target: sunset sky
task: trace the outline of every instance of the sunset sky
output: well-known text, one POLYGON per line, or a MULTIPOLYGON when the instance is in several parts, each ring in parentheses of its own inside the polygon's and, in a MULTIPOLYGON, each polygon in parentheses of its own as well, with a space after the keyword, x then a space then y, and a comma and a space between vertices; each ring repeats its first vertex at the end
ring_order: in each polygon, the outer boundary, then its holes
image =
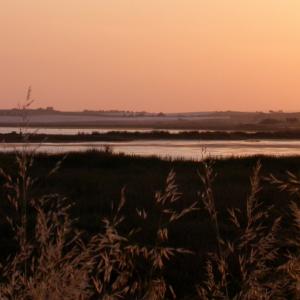
POLYGON ((300 111, 300 0, 294 0, 21 0, 1 0, 0 17, 0 108, 12 108, 23 100, 28 85, 32 85, 35 107, 53 106, 60 110, 107 109, 161 111, 167 112, 221 110, 271 110, 300 111))

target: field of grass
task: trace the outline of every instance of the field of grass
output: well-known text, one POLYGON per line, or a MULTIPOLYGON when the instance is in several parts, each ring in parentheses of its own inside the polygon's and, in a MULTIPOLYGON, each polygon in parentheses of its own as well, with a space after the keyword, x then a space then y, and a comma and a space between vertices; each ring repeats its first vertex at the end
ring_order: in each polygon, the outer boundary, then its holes
MULTIPOLYGON (((84 231, 82 239, 87 240, 93 235, 103 231, 103 217, 112 216, 112 204, 126 198, 122 213, 125 217, 119 232, 123 235, 135 228, 139 228, 143 231, 131 241, 135 245, 157 246, 157 224, 161 224, 161 217, 157 205, 157 191, 163 191, 181 198, 173 205, 180 211, 191 208, 189 212, 177 222, 168 224, 168 239, 161 238, 162 245, 167 239, 169 247, 188 249, 192 254, 179 253, 175 258, 166 261, 166 265, 158 271, 155 278, 162 278, 172 286, 179 299, 233 299, 233 295, 238 299, 278 299, 269 290, 278 290, 277 278, 273 278, 268 284, 274 283, 274 287, 263 286, 263 290, 271 298, 252 295, 238 297, 238 292, 245 288, 240 284, 247 280, 234 262, 227 279, 223 277, 222 265, 223 255, 230 247, 230 243, 225 247, 227 250, 219 251, 223 246, 223 239, 234 243, 241 234, 241 228, 236 231, 229 219, 232 214, 228 214, 228 209, 234 208, 241 211, 240 227, 246 226, 249 219, 249 202, 253 201, 253 216, 259 211, 269 212, 269 216, 262 215, 262 227, 271 228, 273 224, 280 216, 282 224, 276 235, 279 242, 278 253, 285 253, 276 256, 272 266, 268 260, 263 262, 265 269, 273 268, 271 273, 262 274, 263 277, 277 272, 277 265, 283 265, 286 261, 286 242, 282 241, 294 232, 292 218, 289 206, 292 200, 297 201, 297 195, 290 195, 285 191, 284 183, 280 182, 279 178, 297 186, 296 178, 300 178, 300 157, 260 157, 220 159, 208 164, 191 161, 175 160, 164 160, 154 157, 146 158, 91 151, 84 153, 70 153, 66 156, 39 154, 35 155, 31 171, 31 177, 38 178, 30 190, 28 197, 37 199, 45 195, 59 194, 73 202, 70 212, 72 218, 76 219, 75 227, 84 231), (207 282, 209 275, 207 261, 210 252, 219 254, 216 260, 212 259, 211 268, 216 264, 217 276, 211 283, 207 282), (172 169, 176 175, 170 186, 176 184, 177 191, 164 189, 170 183, 165 181, 172 169), (261 164, 259 179, 252 178, 252 193, 250 177, 258 160, 261 164), (52 174, 51 171, 58 161, 62 161, 59 170, 52 174), (196 287, 204 281, 205 292, 199 288, 197 297, 196 287), (216 174, 214 181, 210 176, 210 169, 216 174), (256 186, 255 180, 260 181, 263 189, 256 186), (219 283, 219 287, 209 285, 214 281, 219 283), (140 218, 145 211, 147 218, 140 218), (261 203, 256 206, 254 198, 261 203), (217 295, 222 290, 225 296, 217 295), (216 231, 216 216, 218 220, 216 231), (287 170, 293 173, 288 175, 287 170), (294 183, 290 180, 295 178, 294 183)), ((13 239, 14 235, 5 217, 14 213, 7 201, 7 190, 4 186, 7 179, 3 175, 0 179, 0 252, 2 260, 16 251, 17 245, 13 239)), ((18 169, 15 155, 2 153, 0 157, 0 167, 14 178, 18 178, 18 169)), ((28 214, 28 235, 35 230, 31 226, 31 215, 28 214)), ((147 272, 149 267, 146 263, 141 263, 139 272, 147 272)), ((293 294, 289 287, 283 286, 280 290, 293 294)), ((166 292, 163 297, 154 299, 170 299, 166 292)), ((258 278, 256 283, 265 282, 265 278, 258 278)), ((274 246, 272 241, 266 247, 274 246)), ((127 299, 140 299, 126 296, 127 299)), ((116 297, 100 299, 119 299, 116 297)), ((259 227, 258 232, 265 230, 259 227)), ((264 293, 257 288, 259 293, 264 293)), ((290 251, 293 247, 288 246, 290 251)))

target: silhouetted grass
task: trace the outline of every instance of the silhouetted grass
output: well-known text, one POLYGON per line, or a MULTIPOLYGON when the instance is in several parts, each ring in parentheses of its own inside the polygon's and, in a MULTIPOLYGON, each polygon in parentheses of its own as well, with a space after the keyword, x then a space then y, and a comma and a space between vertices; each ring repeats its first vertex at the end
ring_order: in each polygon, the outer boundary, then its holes
MULTIPOLYGON (((30 190, 30 197, 37 199, 41 198, 45 195, 59 194, 72 200, 74 204, 71 209, 71 217, 77 219, 76 227, 84 231, 83 239, 87 241, 91 235, 99 233, 104 228, 101 219, 110 215, 112 206, 120 197, 123 189, 127 204, 123 208, 123 213, 126 217, 119 230, 119 234, 124 234, 134 228, 141 227, 143 232, 135 241, 143 245, 155 245, 157 224, 160 220, 154 200, 157 191, 165 189, 165 180, 172 169, 176 174, 176 184, 182 196, 180 201, 176 205, 177 209, 183 209, 190 206, 195 200, 199 201, 205 188, 198 175, 205 173, 205 164, 193 161, 160 159, 156 157, 140 157, 106 152, 90 151, 85 153, 69 153, 65 158, 61 155, 35 154, 31 171, 32 177, 38 179, 30 190), (147 218, 141 222, 135 211, 144 209, 147 211, 147 218), (49 175, 50 171, 58 161, 62 161, 59 171, 49 175)), ((300 157, 250 157, 248 158, 233 158, 221 159, 214 161, 213 168, 216 177, 213 183, 213 189, 215 208, 218 213, 219 234, 228 239, 234 239, 235 233, 234 228, 228 224, 228 208, 233 208, 245 211, 247 204, 245 200, 250 193, 249 180, 253 167, 259 159, 263 168, 260 173, 261 179, 273 173, 274 178, 288 178, 287 169, 300 178, 300 157)), ((204 270, 207 253, 216 251, 218 244, 215 235, 214 226, 206 212, 202 209, 198 211, 192 211, 176 224, 169 224, 169 245, 176 248, 186 248, 196 253, 196 258, 191 255, 179 256, 167 263, 167 268, 160 274, 172 285, 179 296, 195 294, 194 286, 205 279, 204 270)), ((297 196, 289 196, 288 202, 286 193, 278 191, 268 180, 263 180, 263 187, 259 197, 264 207, 273 205, 271 217, 265 221, 264 225, 270 226, 278 216, 283 216, 283 228, 276 238, 281 239, 287 233, 291 236, 291 218, 287 213, 290 202, 297 196)), ((14 214, 6 201, 0 201, 0 208, 0 251, 2 259, 15 251, 16 243, 12 240, 13 234, 5 220, 6 214, 14 214)), ((0 153, 0 165, 7 174, 11 174, 12 178, 17 177, 19 170, 14 153, 0 153)), ((33 218, 29 213, 28 217, 29 231, 34 230, 33 223, 33 218)), ((234 283, 229 286, 229 293, 233 293, 236 288, 234 283)), ((1 189, 1 199, 5 199, 6 189, 1 189)), ((0 185, 5 184, 5 178, 0 177, 0 185)), ((200 295, 209 295, 203 289, 200 295)), ((241 223, 246 222, 243 214, 241 223)))

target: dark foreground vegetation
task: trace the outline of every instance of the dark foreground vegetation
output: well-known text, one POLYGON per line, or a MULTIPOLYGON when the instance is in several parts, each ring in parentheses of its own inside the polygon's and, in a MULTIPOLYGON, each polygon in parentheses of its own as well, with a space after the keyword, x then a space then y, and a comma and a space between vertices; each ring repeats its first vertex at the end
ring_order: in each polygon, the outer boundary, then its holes
MULTIPOLYGON (((55 134, 42 134, 38 133, 31 134, 26 137, 28 142, 38 143, 45 142, 45 141, 54 143, 57 142, 84 142, 88 141, 92 142, 109 141, 116 141, 123 142, 137 140, 240 140, 263 139, 270 139, 274 140, 279 139, 300 140, 300 130, 286 130, 264 131, 256 131, 252 132, 242 131, 207 131, 203 132, 195 131, 185 131, 174 133, 162 130, 162 131, 141 132, 141 131, 132 132, 126 131, 112 131, 105 133, 98 132, 96 131, 91 134, 79 133, 77 135, 55 134)), ((24 134, 17 132, 11 132, 13 133, 0 134, 0 141, 15 143, 24 142, 24 134)))
POLYGON ((86 153, 71 153, 66 156, 39 154, 33 156, 26 154, 0 154, 0 166, 2 170, 0 180, 0 284, 0 299, 173 299, 176 293, 178 299, 298 299, 300 295, 299 287, 300 273, 300 211, 298 207, 300 182, 300 157, 278 158, 274 157, 233 158, 224 160, 195 162, 163 160, 153 157, 145 158, 91 151, 86 153))

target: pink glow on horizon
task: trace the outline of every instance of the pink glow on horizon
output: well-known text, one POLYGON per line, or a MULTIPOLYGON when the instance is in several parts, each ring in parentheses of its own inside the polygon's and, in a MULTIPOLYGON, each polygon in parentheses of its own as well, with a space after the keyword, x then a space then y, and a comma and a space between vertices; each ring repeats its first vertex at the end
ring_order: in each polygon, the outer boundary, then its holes
POLYGON ((3 0, 0 12, 0 34, 1 38, 0 57, 0 108, 13 108, 25 97, 27 86, 32 84, 36 107, 52 106, 62 110, 103 109, 162 111, 169 112, 182 111, 231 110, 300 110, 300 1, 296 0, 162 0, 33 0, 3 0))

